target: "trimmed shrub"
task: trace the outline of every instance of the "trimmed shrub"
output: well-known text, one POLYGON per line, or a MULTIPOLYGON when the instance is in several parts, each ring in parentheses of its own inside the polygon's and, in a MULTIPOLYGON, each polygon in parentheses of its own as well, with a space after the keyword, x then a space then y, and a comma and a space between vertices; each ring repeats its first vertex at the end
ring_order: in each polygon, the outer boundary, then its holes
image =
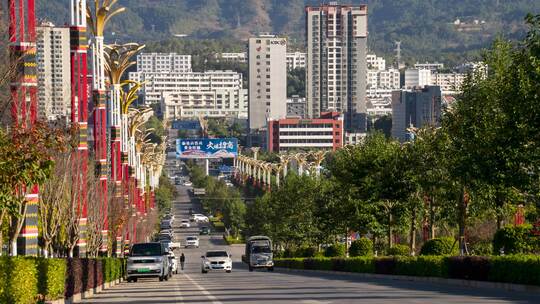
POLYGON ((374 259, 370 257, 355 257, 353 258, 345 259, 344 262, 344 268, 347 269, 346 271, 354 272, 359 273, 374 273, 375 271, 375 266, 374 259))
POLYGON ((326 258, 308 258, 304 259, 304 269, 317 270, 333 270, 333 263, 332 259, 326 258))
POLYGON ((446 277, 448 272, 447 267, 446 258, 442 256, 429 256, 407 257, 403 257, 395 257, 396 263, 395 270, 394 274, 401 275, 413 276, 436 277, 446 277))
POLYGON ((377 258, 374 260, 375 268, 375 273, 378 274, 385 274, 389 275, 395 273, 396 263, 396 259, 392 257, 385 257, 381 258, 377 258))
POLYGON ((493 243, 493 254, 498 255, 500 254, 501 249, 503 249, 505 254, 520 254, 533 253, 538 250, 537 242, 531 233, 532 225, 521 225, 519 226, 507 226, 497 231, 494 236, 493 243))
POLYGON ((324 254, 325 257, 344 257, 346 252, 346 249, 344 244, 342 244, 336 243, 326 248, 324 254))
POLYGON ((454 257, 447 257, 448 265, 448 277, 457 279, 478 280, 483 281, 487 281, 489 276, 490 266, 488 258, 475 256, 471 256, 463 257, 458 256, 454 257))
POLYGON ((351 247, 349 249, 349 254, 351 257, 366 256, 372 256, 373 254, 373 243, 370 239, 363 237, 357 240, 356 240, 351 243, 351 247))
POLYGON ((37 284, 37 269, 35 260, 31 258, 19 257, 0 257, 0 302, 3 303, 25 304, 36 303, 38 291, 37 284))
POLYGON ((301 247, 296 250, 294 255, 296 256, 294 257, 306 257, 310 258, 311 257, 315 257, 318 252, 318 249, 315 247, 301 247))
POLYGON ((67 268, 66 261, 62 259, 47 259, 41 258, 36 260, 38 279, 38 288, 39 294, 44 296, 46 300, 54 300, 62 298, 64 294, 66 281, 66 272, 67 268))
POLYGON ((410 250, 408 246, 407 245, 397 244, 388 249, 387 254, 389 256, 409 256, 410 254, 410 250))
POLYGON ((459 252, 459 247, 458 243, 454 238, 450 237, 443 237, 439 238, 436 238, 426 241, 422 247, 420 253, 422 255, 457 255, 459 252))
POLYGON ((490 267, 489 276, 489 281, 506 282, 520 284, 540 285, 540 256, 534 255, 511 255, 507 256, 495 256, 489 258, 490 267))

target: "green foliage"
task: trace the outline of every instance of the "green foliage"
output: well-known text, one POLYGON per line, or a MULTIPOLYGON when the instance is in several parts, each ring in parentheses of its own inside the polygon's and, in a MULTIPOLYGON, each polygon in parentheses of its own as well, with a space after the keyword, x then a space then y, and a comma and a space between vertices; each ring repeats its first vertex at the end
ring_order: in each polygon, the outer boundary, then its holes
POLYGON ((148 137, 152 143, 161 144, 162 142, 162 138, 166 135, 164 127, 163 122, 159 120, 156 116, 151 116, 149 120, 146 122, 145 127, 147 130, 151 129, 153 130, 148 137))
POLYGON ((325 248, 324 255, 326 257, 344 257, 346 253, 346 251, 345 244, 335 243, 337 244, 334 244, 325 248))
POLYGON ((459 252, 458 245, 455 239, 451 237, 440 237, 442 238, 437 238, 426 241, 423 245, 420 252, 421 255, 457 255, 459 252))
POLYGON ((373 254, 373 243, 370 239, 363 237, 359 239, 352 242, 350 247, 349 250, 349 254, 351 257, 366 256, 372 256, 373 254))
POLYGON ((305 97, 305 82, 306 72, 305 68, 297 68, 293 70, 287 72, 287 96, 291 98, 294 94, 300 97, 305 97))
POLYGON ((65 260, 59 259, 47 259, 42 258, 36 259, 38 280, 37 281, 39 294, 46 296, 46 300, 55 300, 63 297, 65 289, 66 275, 67 266, 66 265, 65 260))
POLYGON ((407 245, 397 244, 396 244, 392 246, 392 247, 388 249, 386 254, 389 256, 409 256, 410 254, 410 250, 408 246, 407 245))
POLYGON ((219 221, 214 221, 216 222, 212 222, 213 227, 213 231, 220 232, 220 233, 225 232, 225 226, 223 222, 219 221))
POLYGON ((470 249, 471 254, 479 256, 488 256, 493 254, 493 246, 492 242, 491 242, 481 241, 483 242, 478 242, 471 245, 469 251, 470 249))
POLYGON ((496 232, 493 241, 493 254, 497 255, 501 253, 501 248, 504 252, 504 254, 519 254, 536 253, 540 250, 538 237, 533 236, 531 232, 532 226, 528 225, 522 225, 520 226, 507 226, 501 229, 496 232))
POLYGON ((396 259, 396 265, 395 274, 403 275, 416 276, 441 277, 447 277, 448 273, 446 258, 442 256, 420 256, 416 257, 400 257, 396 259))
POLYGON ((374 259, 370 257, 354 257, 350 258, 344 259, 344 269, 347 269, 348 271, 362 273, 374 273, 375 271, 374 259))
POLYGON ((489 280, 494 281, 515 283, 519 284, 540 285, 540 276, 538 275, 540 272, 540 256, 536 255, 511 255, 507 256, 500 256, 490 257, 490 263, 489 280))
POLYGON ((239 244, 244 244, 245 242, 245 240, 244 239, 240 237, 226 236, 224 235, 223 237, 225 241, 228 245, 239 244))
POLYGON ((304 247, 297 248, 294 253, 294 256, 297 257, 315 257, 318 253, 318 248, 310 246, 302 246, 304 247))
POLYGON ((176 188, 171 182, 169 178, 167 177, 165 172, 164 171, 160 179, 159 187, 155 191, 155 198, 158 209, 161 216, 165 213, 166 210, 170 210, 172 206, 172 201, 177 194, 176 188))
POLYGON ((35 303, 38 291, 37 270, 36 264, 34 260, 30 258, 20 257, 0 257, 0 302, 4 303, 27 304, 35 303))

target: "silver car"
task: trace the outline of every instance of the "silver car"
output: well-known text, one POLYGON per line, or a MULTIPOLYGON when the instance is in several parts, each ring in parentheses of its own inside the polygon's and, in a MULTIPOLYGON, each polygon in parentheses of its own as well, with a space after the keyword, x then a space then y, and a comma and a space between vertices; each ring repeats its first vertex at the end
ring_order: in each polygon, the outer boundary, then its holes
POLYGON ((133 245, 128 256, 127 263, 127 282, 137 282, 138 277, 139 278, 159 277, 159 281, 167 280, 171 276, 169 262, 169 251, 163 244, 156 242, 151 243, 139 243, 133 245))

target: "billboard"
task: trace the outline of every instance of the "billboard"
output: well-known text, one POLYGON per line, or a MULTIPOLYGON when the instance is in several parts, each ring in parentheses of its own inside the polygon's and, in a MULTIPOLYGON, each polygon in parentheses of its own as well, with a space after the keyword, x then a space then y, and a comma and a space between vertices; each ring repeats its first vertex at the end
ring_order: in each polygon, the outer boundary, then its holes
POLYGON ((199 121, 193 120, 177 120, 172 122, 172 129, 181 130, 200 130, 200 125, 199 121))
POLYGON ((176 144, 176 154, 177 158, 233 158, 238 156, 238 140, 235 138, 218 138, 214 139, 208 138, 201 138, 199 139, 177 139, 176 144))

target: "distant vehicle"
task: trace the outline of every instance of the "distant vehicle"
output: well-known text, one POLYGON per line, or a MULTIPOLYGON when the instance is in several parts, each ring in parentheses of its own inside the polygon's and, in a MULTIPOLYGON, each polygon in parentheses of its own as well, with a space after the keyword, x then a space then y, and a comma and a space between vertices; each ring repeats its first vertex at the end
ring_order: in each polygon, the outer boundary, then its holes
POLYGON ((204 188, 193 188, 192 190, 192 194, 197 197, 206 195, 206 192, 204 188))
POLYGON ((160 233, 158 236, 158 240, 161 241, 168 241, 172 242, 173 240, 173 235, 172 235, 168 233, 160 233))
POLYGON ((175 180, 175 185, 181 185, 181 181, 178 179, 175 180))
POLYGON ((189 228, 190 226, 190 220, 184 219, 182 221, 181 219, 180 227, 183 228, 189 228))
POLYGON ((185 183, 184 181, 184 186, 188 187, 192 187, 193 185, 191 181, 186 181, 185 183))
POLYGON ((187 248, 190 247, 194 247, 199 248, 199 238, 196 236, 188 236, 186 239, 185 243, 185 247, 187 248))
POLYGON ((137 279, 143 277, 158 277, 160 281, 166 280, 170 277, 169 264, 169 257, 168 259, 169 252, 163 244, 156 242, 152 243, 139 243, 133 245, 129 253, 127 261, 127 282, 137 282, 137 279))
POLYGON ((271 238, 264 236, 252 236, 246 241, 245 254, 242 258, 243 262, 248 264, 249 271, 253 271, 253 269, 258 268, 265 268, 269 271, 273 271, 274 267, 271 238))
POLYGON ((193 214, 190 218, 191 221, 200 222, 209 222, 209 221, 208 217, 203 215, 204 214, 193 214))
POLYGON ((211 232, 210 228, 206 226, 204 226, 200 228, 200 230, 199 234, 202 235, 209 235, 211 232))
POLYGON ((163 220, 160 225, 160 229, 163 230, 172 229, 172 221, 168 220, 163 220))
POLYGON ((234 186, 233 183, 229 182, 227 182, 225 183, 227 187, 233 187, 234 186))
POLYGON ((178 260, 172 251, 169 251, 169 257, 170 271, 171 273, 178 274, 178 266, 179 262, 178 260))
POLYGON ((225 271, 229 274, 232 270, 232 260, 230 256, 227 251, 207 251, 205 255, 201 256, 202 261, 201 266, 201 272, 206 273, 209 271, 225 271))
POLYGON ((174 221, 175 216, 171 214, 166 214, 163 218, 163 220, 172 221, 174 221))

